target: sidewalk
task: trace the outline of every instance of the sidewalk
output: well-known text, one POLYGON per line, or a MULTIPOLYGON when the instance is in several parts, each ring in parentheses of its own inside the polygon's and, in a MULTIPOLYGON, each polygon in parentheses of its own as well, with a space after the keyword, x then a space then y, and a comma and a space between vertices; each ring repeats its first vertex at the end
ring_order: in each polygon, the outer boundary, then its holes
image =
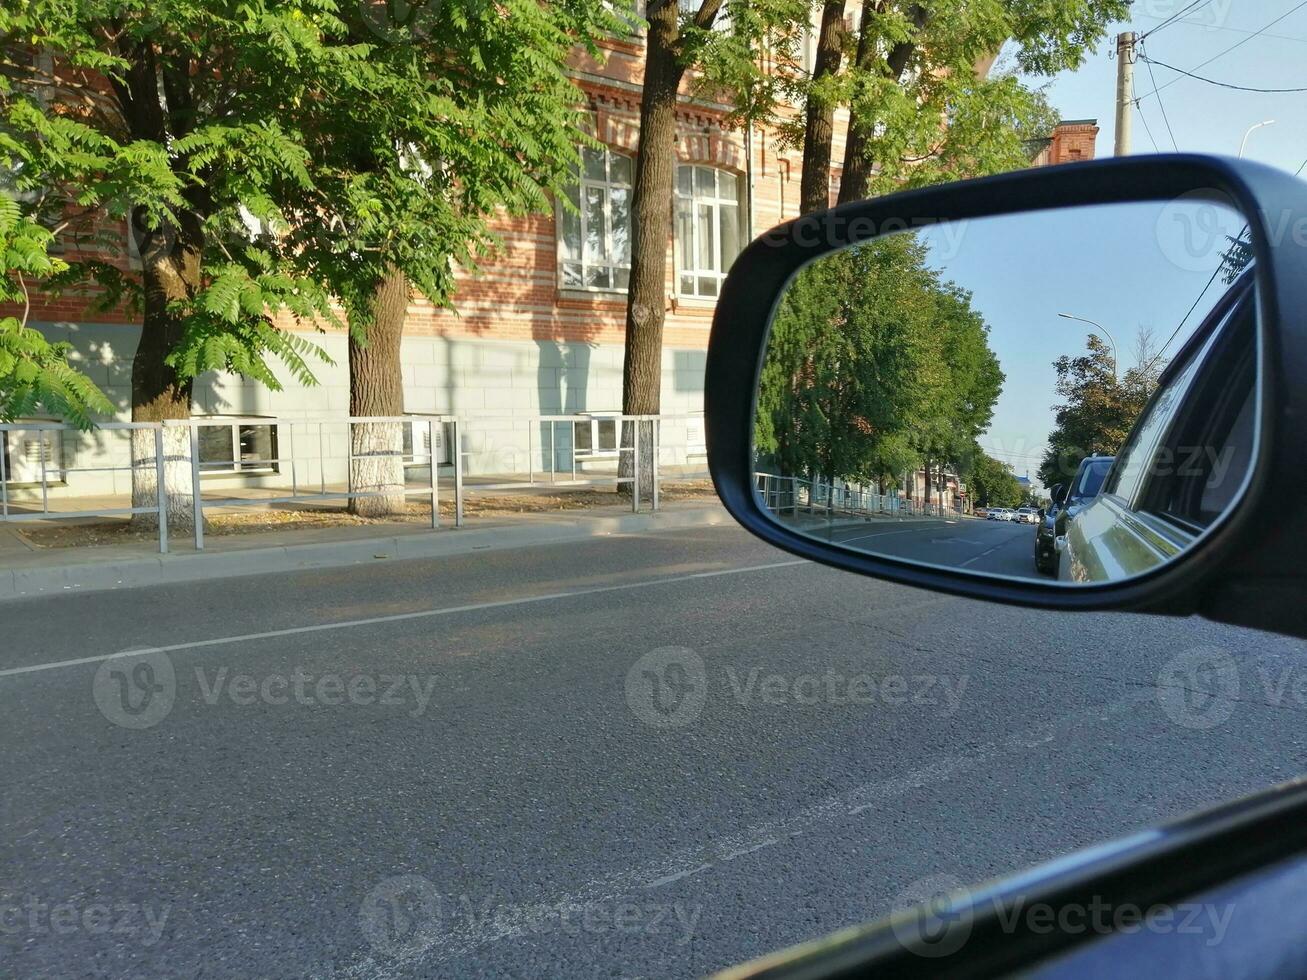
POLYGON ((626 504, 579 511, 468 519, 460 530, 447 525, 437 530, 415 525, 396 525, 380 535, 376 526, 300 529, 206 538, 204 552, 197 552, 185 537, 173 538, 171 554, 160 555, 152 542, 73 549, 34 549, 8 527, 0 524, 0 600, 74 591, 90 591, 369 563, 381 560, 432 558, 475 552, 553 544, 602 536, 731 524, 732 520, 717 502, 668 502, 656 513, 633 514, 626 504))

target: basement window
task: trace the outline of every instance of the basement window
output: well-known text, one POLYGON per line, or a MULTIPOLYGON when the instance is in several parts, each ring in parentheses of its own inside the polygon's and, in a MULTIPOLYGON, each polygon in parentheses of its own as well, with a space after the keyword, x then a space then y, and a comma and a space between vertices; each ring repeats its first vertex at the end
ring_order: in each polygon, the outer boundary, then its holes
POLYGON ((620 431, 618 412, 610 415, 597 415, 587 419, 574 421, 574 452, 577 457, 616 457, 618 453, 620 431))
POLYGON ((278 446, 277 427, 275 422, 227 421, 221 416, 204 417, 197 430, 201 474, 273 474, 278 472, 278 446))
MULTIPOLYGON (((0 449, 3 453, 5 482, 11 487, 38 487, 42 485, 43 472, 46 485, 63 483, 65 479, 64 469, 63 432, 59 430, 20 429, 0 432, 0 449)), ((25 419, 16 423, 49 423, 57 421, 53 419, 25 419)))
POLYGON ((426 419, 415 419, 403 426, 403 446, 404 466, 409 467, 425 467, 429 465, 432 453, 431 438, 433 428, 436 445, 434 454, 437 466, 448 466, 453 464, 451 449, 452 445, 452 422, 436 421, 434 426, 429 426, 426 419))

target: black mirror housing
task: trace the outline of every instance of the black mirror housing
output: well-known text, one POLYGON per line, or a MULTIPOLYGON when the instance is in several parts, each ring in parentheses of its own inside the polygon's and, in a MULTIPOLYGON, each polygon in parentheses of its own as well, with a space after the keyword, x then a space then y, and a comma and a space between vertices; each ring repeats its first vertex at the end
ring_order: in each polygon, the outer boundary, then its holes
MULTIPOLYGON (((709 463, 717 493, 730 513, 752 533, 797 555, 862 574, 967 597, 1052 609, 1126 609, 1178 615, 1198 614, 1225 621, 1307 636, 1307 568, 1299 557, 1307 538, 1307 509, 1271 506, 1269 501, 1297 499, 1307 437, 1307 246, 1285 229, 1307 229, 1307 184, 1281 171, 1251 162, 1193 155, 1158 155, 1115 159, 1011 173, 843 205, 782 224, 753 242, 738 258, 724 284, 714 319, 707 360, 705 399, 709 463), (752 447, 754 399, 773 312, 796 271, 825 254, 883 235, 944 222, 1061 208, 1175 199, 1187 195, 1208 195, 1231 203, 1246 218, 1254 263, 1258 379, 1257 448, 1239 503, 1194 548, 1172 563, 1128 580, 1074 587, 983 575, 860 552, 795 533, 766 514, 754 489, 752 447)), ((1064 505, 1069 487, 1053 487, 1052 503, 1064 505)))

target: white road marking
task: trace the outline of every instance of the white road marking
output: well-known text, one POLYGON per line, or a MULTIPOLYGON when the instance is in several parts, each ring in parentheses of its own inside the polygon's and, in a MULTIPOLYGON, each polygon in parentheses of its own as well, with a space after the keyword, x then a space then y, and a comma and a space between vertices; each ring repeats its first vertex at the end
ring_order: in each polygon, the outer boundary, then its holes
MULTIPOLYGON (((1040 723, 998 739, 979 744, 968 751, 939 758, 918 769, 885 779, 864 783, 779 818, 742 828, 739 832, 647 862, 641 866, 614 870, 530 907, 543 910, 620 902, 645 889, 716 869, 731 857, 823 830, 830 825, 881 807, 894 799, 994 763, 1001 755, 1042 750, 1071 728, 1102 715, 1127 712, 1153 701, 1157 693, 1154 687, 1131 689, 1114 702, 1069 713, 1050 723, 1040 723)), ((381 960, 368 955, 326 975, 344 980, 398 980, 415 972, 430 973, 432 964, 502 940, 529 939, 536 935, 523 926, 503 926, 484 919, 468 923, 461 920, 442 923, 441 933, 430 946, 403 957, 381 960)))
MULTIPOLYGON (((628 591, 684 582, 777 569, 810 563, 803 558, 757 565, 686 574, 636 582, 594 587, 539 595, 328 623, 148 647, 152 650, 174 652, 366 626, 415 620, 623 591, 628 591)), ((28 674, 134 656, 143 646, 130 650, 0 670, 0 677, 28 674)))
POLYGON ((721 860, 726 861, 735 859, 779 843, 776 839, 772 838, 753 845, 732 851, 723 855, 721 860))
POLYGON ((653 889, 691 876, 699 873, 703 871, 711 869, 712 864, 701 864, 699 866, 665 875, 647 883, 643 887, 647 889, 653 889))
POLYGON ((966 567, 979 560, 989 555, 1012 542, 1017 538, 1012 538, 1001 542, 999 544, 961 563, 958 567, 966 567))
POLYGON ((930 530, 939 531, 938 527, 934 525, 930 525, 923 527, 916 527, 907 529, 892 531, 880 531, 868 534, 847 538, 834 538, 832 543, 848 543, 873 537, 886 536, 930 530))

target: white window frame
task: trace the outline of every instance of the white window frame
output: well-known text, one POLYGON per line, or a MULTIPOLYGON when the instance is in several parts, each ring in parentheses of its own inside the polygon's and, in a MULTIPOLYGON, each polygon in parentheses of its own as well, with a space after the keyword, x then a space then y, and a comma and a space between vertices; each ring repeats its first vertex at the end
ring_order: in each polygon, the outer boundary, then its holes
MULTIPOLYGON (((19 430, 0 431, 0 451, 3 455, 5 482, 11 488, 41 487, 40 472, 40 456, 44 456, 46 461, 45 473, 47 486, 67 484, 64 455, 63 430, 19 430), (16 472, 14 463, 15 449, 25 457, 30 457, 33 444, 38 447, 39 455, 34 465, 26 458, 22 458, 16 472)), ((22 418, 14 420, 16 424, 30 423, 39 424, 58 423, 58 418, 22 418)))
POLYGON ((731 264, 739 254, 738 250, 726 261, 722 254, 722 228, 727 216, 722 213, 733 214, 737 226, 736 243, 743 248, 743 221, 740 179, 734 172, 702 164, 679 164, 677 168, 675 198, 676 209, 674 238, 676 242, 677 262, 676 290, 679 296, 715 302, 720 295, 721 285, 731 264), (712 220, 713 252, 718 268, 702 268, 698 267, 699 243, 698 208, 702 205, 711 207, 713 216, 712 220), (698 189, 697 170, 708 170, 714 174, 713 194, 709 197, 698 189), (684 242, 680 234, 684 209, 689 209, 691 241, 684 242), (736 197, 732 200, 721 195, 722 181, 734 182, 736 197), (688 195, 681 190, 681 173, 684 169, 691 172, 691 190, 688 195), (716 287, 713 292, 701 292, 698 285, 701 278, 715 279, 716 287), (691 290, 684 289, 684 278, 691 277, 691 290))
MULTIPOLYGON (((426 418, 417 417, 405 424, 405 436, 403 466, 408 467, 429 467, 431 460, 430 429, 426 418), (415 451, 418 445, 422 447, 420 452, 415 451)), ((437 444, 435 455, 436 466, 451 466, 454 462, 451 454, 452 436, 452 423, 448 421, 435 420, 434 429, 437 444)))
POLYGON ((201 476, 262 475, 279 473, 279 427, 274 419, 269 418, 266 422, 252 421, 244 417, 228 421, 224 416, 195 416, 194 420, 203 428, 218 429, 229 429, 230 459, 207 462, 197 461, 201 476), (240 452, 240 429, 257 427, 269 428, 272 460, 245 459, 240 452))
POLYGON ((573 455, 578 459, 614 458, 619 456, 622 435, 621 412, 605 413, 587 413, 587 418, 573 421, 573 455), (601 447, 600 426, 606 423, 611 423, 613 427, 613 447, 609 449, 601 447), (576 438, 577 430, 583 426, 588 427, 590 435, 589 439, 590 443, 589 448, 581 449, 576 438))
MULTIPOLYGON (((731 30, 732 24, 729 12, 724 2, 714 18, 712 30, 716 32, 727 33, 731 30)), ((702 0, 677 0, 679 13, 684 17, 692 17, 696 15, 702 5, 702 0)))
POLYGON ((625 293, 629 287, 630 263, 630 225, 634 221, 629 208, 632 202, 635 158, 606 146, 597 151, 586 148, 582 152, 603 152, 606 178, 602 181, 586 176, 584 162, 578 161, 576 175, 577 200, 580 214, 573 214, 559 201, 557 205, 557 273, 559 288, 570 291, 625 293), (606 261, 592 261, 587 256, 589 218, 586 202, 588 188, 603 192, 603 238, 606 261), (613 234, 612 194, 614 190, 626 191, 628 203, 627 255, 625 262, 618 261, 613 234), (567 258, 564 252, 566 224, 572 221, 579 222, 580 260, 567 258), (613 158, 629 160, 631 175, 630 183, 614 179, 613 158), (610 285, 587 285, 588 271, 606 268, 609 274, 610 285), (579 266, 580 282, 567 282, 566 266, 579 266), (626 272, 626 284, 618 285, 618 272, 626 272))

